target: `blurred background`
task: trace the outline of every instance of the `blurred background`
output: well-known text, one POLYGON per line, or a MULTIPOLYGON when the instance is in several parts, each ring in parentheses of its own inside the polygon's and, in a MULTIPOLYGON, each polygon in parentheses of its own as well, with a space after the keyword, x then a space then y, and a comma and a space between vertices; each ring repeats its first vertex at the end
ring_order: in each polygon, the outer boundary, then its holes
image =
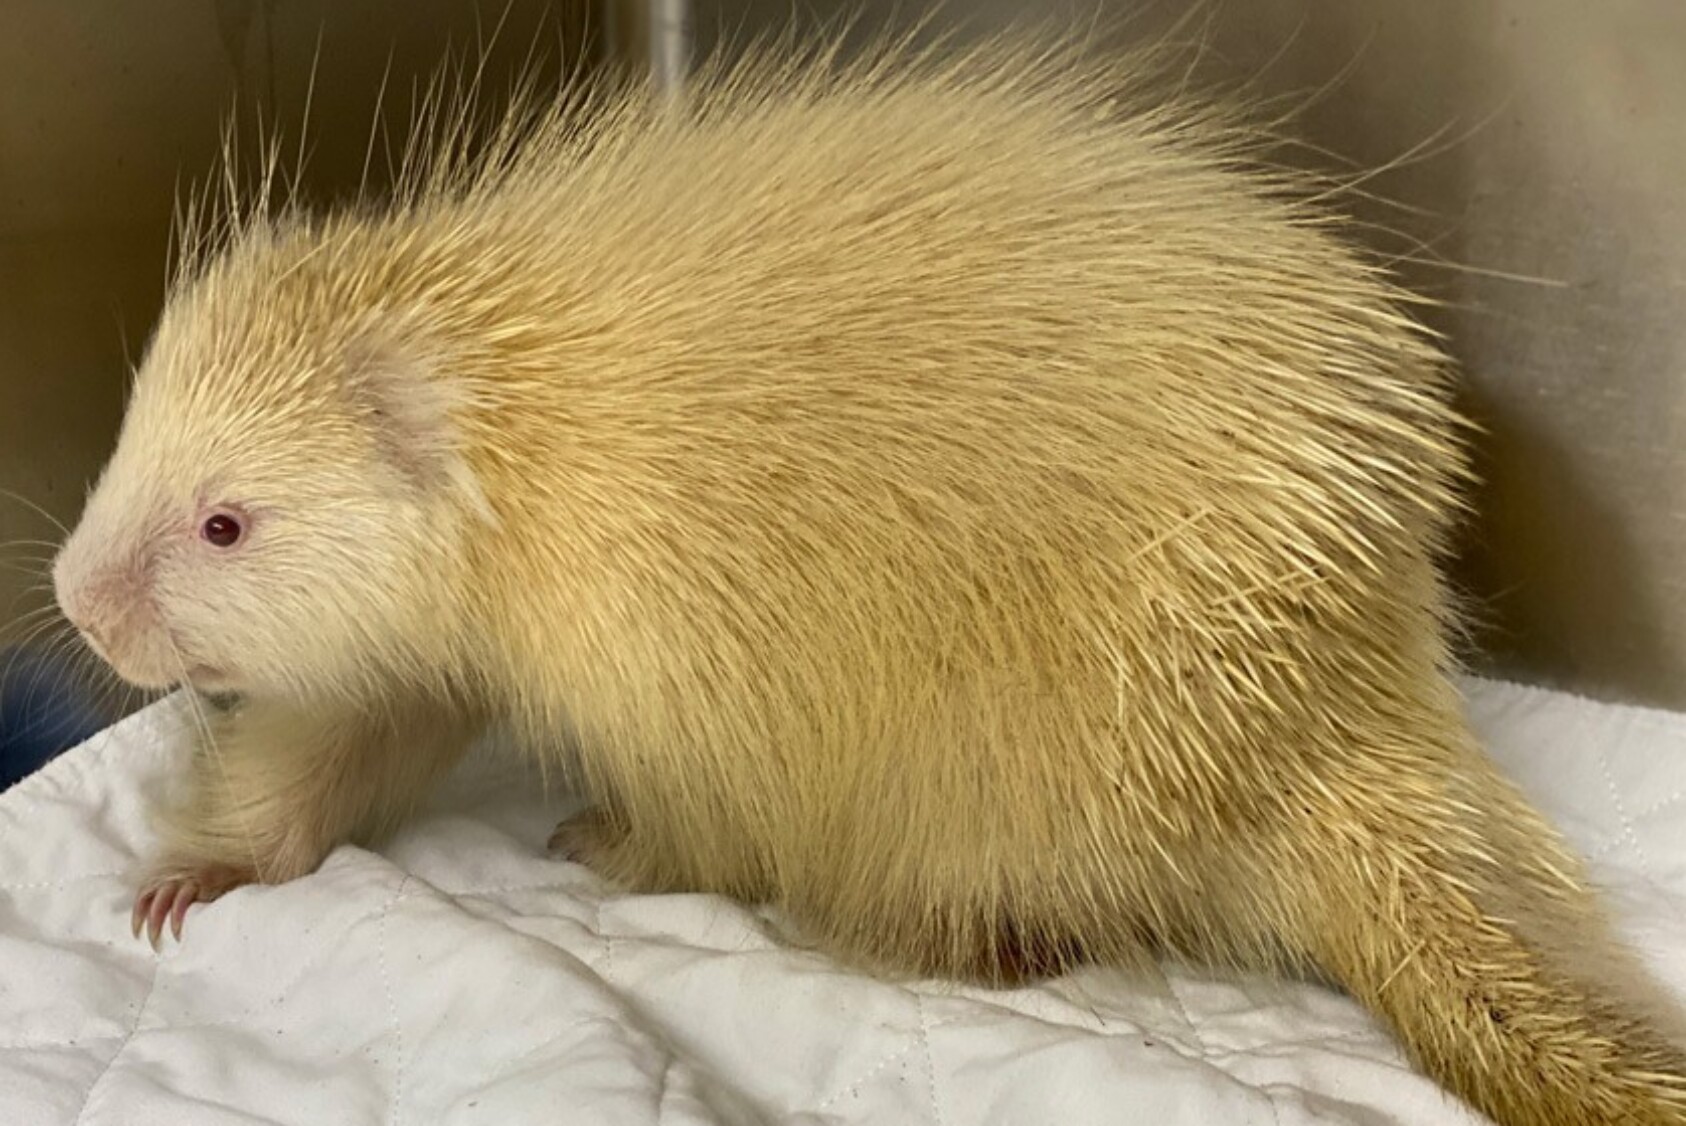
MULTIPOLYGON (((1602 697, 1686 709, 1686 604, 1678 560, 1686 541, 1686 3, 1673 0, 1185 0, 945 0, 934 26, 978 35, 1028 15, 1103 27, 1108 45, 1172 36, 1197 48, 1196 74, 1303 107, 1293 128, 1308 144, 1298 157, 1326 171, 1377 170, 1352 203, 1382 253, 1399 254, 1406 281, 1444 303, 1430 316, 1465 369, 1468 407, 1482 423, 1480 515, 1461 548, 1457 574, 1480 614, 1484 670, 1602 697)), ((485 79, 496 90, 539 43, 546 82, 579 81, 609 62, 641 68, 671 86, 699 59, 795 21, 810 28, 853 11, 855 40, 929 15, 925 0, 270 0, 0 0, 0 544, 0 643, 21 643, 47 616, 44 562, 114 441, 130 367, 143 349, 161 300, 175 191, 216 167, 221 123, 235 105, 245 121, 260 111, 293 144, 310 89, 308 193, 326 200, 357 186, 385 74, 381 116, 399 136, 413 97, 449 45, 461 51, 502 23, 485 79)), ((68 701, 65 675, 36 645, 0 656, 11 685, 27 675, 29 728, 50 747, 109 717, 109 700, 74 698, 83 711, 37 715, 40 699, 68 701)))

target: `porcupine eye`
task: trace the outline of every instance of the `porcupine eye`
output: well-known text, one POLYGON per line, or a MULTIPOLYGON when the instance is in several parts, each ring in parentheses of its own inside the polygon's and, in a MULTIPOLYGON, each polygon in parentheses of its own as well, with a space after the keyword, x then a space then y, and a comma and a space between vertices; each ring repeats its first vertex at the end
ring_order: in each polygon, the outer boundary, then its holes
POLYGON ((201 527, 201 535, 210 544, 219 548, 228 548, 234 546, 240 539, 243 534, 243 527, 238 519, 226 513, 217 513, 206 518, 201 527))

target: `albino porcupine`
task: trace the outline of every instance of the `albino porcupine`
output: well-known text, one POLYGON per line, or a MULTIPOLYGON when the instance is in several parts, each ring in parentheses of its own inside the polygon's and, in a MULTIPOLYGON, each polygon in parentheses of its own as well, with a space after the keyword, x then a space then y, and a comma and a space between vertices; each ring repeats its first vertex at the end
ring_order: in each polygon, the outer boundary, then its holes
POLYGON ((889 48, 852 63, 789 48, 710 70, 676 103, 629 89, 509 114, 469 156, 467 121, 439 106, 391 201, 319 215, 258 205, 197 228, 144 361, 116 451, 54 569, 64 612, 128 681, 239 693, 214 724, 135 914, 153 933, 233 885, 307 875, 337 843, 379 834, 490 724, 511 728, 541 757, 570 745, 595 810, 560 827, 553 844, 631 889, 698 889, 775 903, 837 957, 876 969, 997 982, 1168 951, 1238 967, 1322 970, 1391 1024, 1416 1062, 1505 1126, 1686 1124, 1686 1059, 1636 997, 1575 860, 1478 751, 1449 678, 1450 597, 1437 569, 1468 475, 1444 357, 1406 313, 1410 303, 1288 176, 1258 167, 1245 129, 1182 97, 1156 102, 1134 66, 1007 39, 950 56, 889 48))

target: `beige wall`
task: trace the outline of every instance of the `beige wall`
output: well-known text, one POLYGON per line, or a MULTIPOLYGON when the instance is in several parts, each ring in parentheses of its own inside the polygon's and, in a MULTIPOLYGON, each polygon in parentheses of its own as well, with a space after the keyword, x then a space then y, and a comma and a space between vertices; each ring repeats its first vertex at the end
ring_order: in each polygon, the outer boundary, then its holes
MULTIPOLYGON (((1686 707, 1686 603, 1674 563, 1686 532, 1686 78, 1686 3, 1668 0, 1219 0, 1204 27, 1210 74, 1251 75, 1262 92, 1306 91, 1345 77, 1302 117, 1308 138, 1365 165, 1383 164, 1444 128, 1454 139, 1426 158, 1365 185, 1426 212, 1362 210, 1476 269, 1546 278, 1549 285, 1411 266, 1410 279, 1448 303, 1436 319, 1467 368, 1470 404, 1492 431, 1481 452, 1489 481, 1462 571, 1499 628, 1485 638, 1503 667, 1602 694, 1686 707)), ((391 49, 396 91, 432 66, 445 39, 472 40, 476 16, 490 26, 507 0, 0 0, 0 484, 69 521, 110 442, 120 411, 125 359, 141 348, 159 298, 169 211, 178 172, 192 179, 213 165, 218 119, 234 98, 264 102, 295 122, 319 31, 323 36, 314 125, 314 185, 327 189, 356 179, 379 76, 391 49)), ((780 24, 792 10, 835 11, 829 0, 696 0, 693 26, 705 51, 726 27, 748 32, 780 24)), ((1138 12, 1128 34, 1148 35, 1187 8, 1182 0, 1046 0, 1043 13, 1138 12)), ((50 527, 21 503, 0 497, 0 541, 50 538, 50 527)), ((946 0, 949 12, 986 28, 1029 8, 1006 0, 946 0)), ((514 0, 505 44, 525 46, 545 18, 545 0, 514 0)), ((27 570, 0 566, 0 602, 26 608, 27 570)), ((922 0, 867 0, 869 30, 894 8, 917 14, 922 0)), ((0 561, 17 564, 30 549, 11 546, 0 561)), ((578 20, 553 16, 579 42, 578 20)))

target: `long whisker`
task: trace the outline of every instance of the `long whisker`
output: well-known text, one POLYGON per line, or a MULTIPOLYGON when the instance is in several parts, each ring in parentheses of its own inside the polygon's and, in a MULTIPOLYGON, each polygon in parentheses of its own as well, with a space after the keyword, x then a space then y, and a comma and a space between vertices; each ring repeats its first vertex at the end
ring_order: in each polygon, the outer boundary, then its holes
POLYGON ((11 490, 0 487, 0 496, 4 496, 25 506, 49 521, 61 534, 67 537, 71 534, 71 530, 57 517, 49 511, 34 501, 11 490))

